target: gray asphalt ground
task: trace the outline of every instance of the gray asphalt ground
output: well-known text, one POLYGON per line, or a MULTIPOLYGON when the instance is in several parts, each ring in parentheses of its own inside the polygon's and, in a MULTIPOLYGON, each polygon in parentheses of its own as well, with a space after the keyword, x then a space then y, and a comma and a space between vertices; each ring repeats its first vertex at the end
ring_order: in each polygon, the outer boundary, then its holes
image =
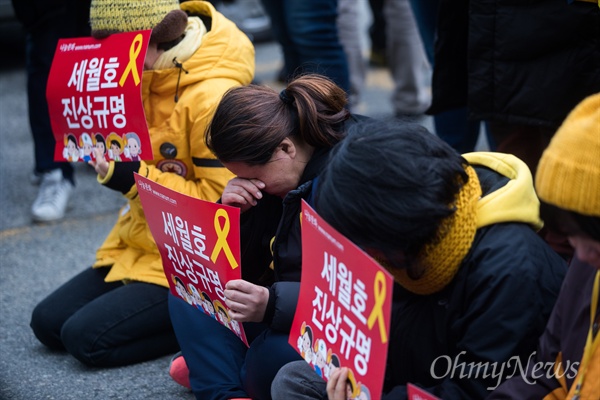
MULTIPOLYGON (((89 165, 78 164, 76 168, 77 188, 70 200, 69 212, 62 221, 51 224, 33 224, 30 218, 30 208, 38 189, 29 182, 33 166, 33 146, 28 124, 26 94, 26 79, 23 61, 22 43, 17 39, 8 39, 9 45, 0 43, 5 50, 0 67, 0 178, 0 399, 58 399, 193 399, 191 393, 174 383, 167 374, 169 357, 122 368, 98 369, 85 367, 67 354, 46 350, 34 337, 29 327, 30 314, 35 304, 72 276, 92 264, 96 248, 100 245, 116 219, 118 209, 125 202, 119 194, 97 184, 95 174, 89 165)), ((370 70, 363 102, 357 112, 373 116, 391 116, 392 110, 389 100, 393 84, 386 69, 370 70)), ((280 88, 275 78, 281 65, 281 51, 274 42, 256 44, 257 76, 259 82, 280 88)))

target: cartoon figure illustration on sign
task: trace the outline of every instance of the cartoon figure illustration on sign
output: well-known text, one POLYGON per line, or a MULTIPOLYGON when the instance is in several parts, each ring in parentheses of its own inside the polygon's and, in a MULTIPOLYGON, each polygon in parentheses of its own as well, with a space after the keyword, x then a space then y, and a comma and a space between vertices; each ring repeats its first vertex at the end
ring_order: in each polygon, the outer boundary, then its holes
POLYGON ((315 371, 319 376, 324 377, 326 364, 327 354, 327 349, 325 341, 322 339, 318 339, 315 344, 314 367, 315 371))
POLYGON ((75 136, 71 133, 64 136, 64 141, 65 147, 63 151, 63 156, 67 161, 71 162, 75 162, 79 160, 80 153, 79 152, 79 147, 76 140, 75 136))
POLYGON ((313 344, 313 335, 312 328, 303 321, 301 328, 301 334, 298 340, 298 348, 302 357, 308 362, 312 364, 313 360, 313 352, 312 348, 313 344))
POLYGON ((229 327, 237 336, 241 338, 241 330, 240 326, 238 322, 234 320, 230 320, 229 323, 229 327))
POLYGON ((139 137, 135 132, 130 132, 125 134, 126 146, 125 151, 125 155, 132 161, 140 161, 141 147, 141 142, 139 137))
POLYGON ((106 143, 104 138, 102 134, 98 133, 97 132, 94 136, 94 147, 100 150, 104 158, 106 158, 107 150, 106 143))
POLYGON ((218 321, 226 327, 229 328, 230 318, 226 309, 222 303, 218 300, 214 300, 213 304, 217 315, 218 321))
POLYGON ((215 314, 215 309, 212 301, 208 294, 203 291, 202 291, 200 295, 202 300, 201 304, 203 309, 205 313, 214 318, 217 319, 216 315, 215 314))
POLYGON ((193 301, 193 305, 202 310, 203 310, 202 299, 197 289, 190 283, 189 285, 188 283, 188 290, 191 295, 193 301))
POLYGON ((81 152, 81 157, 83 161, 88 162, 92 160, 92 150, 94 147, 91 136, 87 133, 83 132, 79 139, 80 148, 81 152))
POLYGON ((172 278, 175 283, 176 287, 176 291, 180 298, 181 298, 191 305, 193 304, 193 301, 191 295, 188 291, 184 283, 179 277, 172 275, 172 278))
POLYGON ((327 359, 327 364, 325 368, 325 378, 329 379, 331 373, 337 369, 341 366, 340 360, 338 355, 334 353, 332 355, 331 349, 329 349, 327 359))
POLYGON ((122 161, 121 156, 123 149, 123 141, 121 137, 114 132, 112 132, 107 137, 106 141, 109 145, 108 153, 109 159, 118 162, 122 161))

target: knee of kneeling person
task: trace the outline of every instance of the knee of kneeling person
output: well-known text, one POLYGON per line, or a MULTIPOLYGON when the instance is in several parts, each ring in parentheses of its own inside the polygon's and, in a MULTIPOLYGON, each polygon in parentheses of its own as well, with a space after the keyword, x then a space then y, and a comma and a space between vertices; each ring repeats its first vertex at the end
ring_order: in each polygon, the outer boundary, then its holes
POLYGON ((75 358, 82 363, 88 366, 100 367, 105 366, 102 361, 106 352, 97 346, 98 338, 90 338, 90 334, 85 331, 85 327, 81 327, 67 321, 63 326, 60 336, 65 349, 75 358))
POLYGON ((57 320, 52 310, 40 303, 34 309, 31 316, 30 326, 37 339, 44 345, 50 348, 57 349, 65 349, 60 338, 60 331, 62 327, 62 322, 57 320))

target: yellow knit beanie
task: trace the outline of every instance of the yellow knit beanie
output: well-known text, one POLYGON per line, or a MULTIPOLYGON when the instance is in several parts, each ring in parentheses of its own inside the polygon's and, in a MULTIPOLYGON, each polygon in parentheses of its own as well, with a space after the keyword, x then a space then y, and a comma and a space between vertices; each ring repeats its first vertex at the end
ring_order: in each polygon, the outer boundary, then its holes
POLYGON ((103 38, 111 34, 141 30, 152 30, 150 41, 157 43, 165 43, 178 39, 183 33, 187 24, 187 14, 180 9, 178 0, 92 0, 90 11, 90 20, 93 38, 103 38))
POLYGON ((587 216, 600 217, 600 92, 586 98, 572 110, 554 136, 541 158, 536 175, 536 188, 539 198, 545 202, 563 209, 575 212, 587 216))

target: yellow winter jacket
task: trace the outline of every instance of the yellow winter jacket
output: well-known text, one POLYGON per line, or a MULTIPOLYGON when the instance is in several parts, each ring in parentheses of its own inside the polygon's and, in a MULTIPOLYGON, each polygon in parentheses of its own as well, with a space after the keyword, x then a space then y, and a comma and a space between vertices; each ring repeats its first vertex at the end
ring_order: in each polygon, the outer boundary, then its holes
MULTIPOLYGON (((150 133, 154 160, 139 162, 138 174, 178 192, 205 200, 216 201, 220 196, 227 182, 234 176, 219 163, 204 143, 204 133, 223 94, 231 87, 249 84, 254 76, 254 47, 245 34, 215 9, 210 3, 202 1, 189 1, 180 5, 190 16, 201 15, 211 18, 206 24, 208 31, 202 38, 199 48, 186 60, 179 59, 187 73, 174 66, 166 69, 143 71, 142 96, 145 113, 150 133), (175 102, 176 92, 180 98, 175 102)), ((123 190, 129 203, 121 210, 118 220, 97 253, 94 267, 112 267, 105 281, 140 281, 168 287, 159 252, 145 219, 135 184, 123 190)), ((99 182, 114 188, 117 175, 114 168, 124 167, 111 162, 108 174, 99 182)))

